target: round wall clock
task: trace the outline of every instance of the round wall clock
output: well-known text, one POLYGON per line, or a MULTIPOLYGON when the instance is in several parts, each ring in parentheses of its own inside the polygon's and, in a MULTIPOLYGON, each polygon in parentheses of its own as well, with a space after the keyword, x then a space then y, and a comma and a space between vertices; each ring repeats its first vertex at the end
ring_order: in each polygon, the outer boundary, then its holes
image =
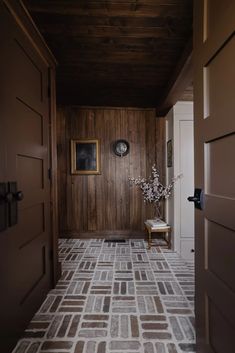
POLYGON ((117 156, 121 157, 126 156, 129 152, 129 143, 125 140, 121 139, 116 141, 115 142, 113 146, 114 152, 117 156))

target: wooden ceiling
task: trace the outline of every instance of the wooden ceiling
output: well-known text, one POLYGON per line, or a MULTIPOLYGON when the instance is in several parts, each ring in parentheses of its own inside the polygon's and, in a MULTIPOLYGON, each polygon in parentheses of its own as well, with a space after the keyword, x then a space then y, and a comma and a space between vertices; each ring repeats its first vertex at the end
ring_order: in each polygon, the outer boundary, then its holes
MULTIPOLYGON (((168 96, 174 82, 187 61, 192 49, 192 14, 193 0, 47 0, 24 0, 25 4, 43 36, 58 61, 57 80, 57 97, 58 103, 94 106, 160 107, 164 110, 164 103, 168 96)), ((191 83, 193 77, 187 77, 185 85, 191 83)))

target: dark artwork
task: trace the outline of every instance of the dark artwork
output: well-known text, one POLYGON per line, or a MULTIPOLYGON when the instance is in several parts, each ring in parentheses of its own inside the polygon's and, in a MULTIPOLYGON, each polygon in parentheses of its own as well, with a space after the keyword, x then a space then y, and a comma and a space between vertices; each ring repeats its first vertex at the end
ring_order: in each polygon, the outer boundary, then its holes
POLYGON ((86 171, 93 170, 95 171, 97 169, 96 152, 96 143, 76 143, 76 170, 86 171))

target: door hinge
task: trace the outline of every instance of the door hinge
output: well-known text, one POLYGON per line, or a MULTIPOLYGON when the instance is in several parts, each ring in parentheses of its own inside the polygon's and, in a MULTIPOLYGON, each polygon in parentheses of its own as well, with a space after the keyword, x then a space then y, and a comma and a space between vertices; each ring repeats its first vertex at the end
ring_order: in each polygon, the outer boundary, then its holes
POLYGON ((0 183, 0 232, 1 232, 7 229, 8 225, 8 205, 6 201, 7 189, 7 183, 0 183))
POLYGON ((48 90, 47 88, 48 94, 48 98, 51 98, 51 87, 52 86, 48 85, 48 90))
POLYGON ((52 172, 50 167, 48 170, 48 179, 51 180, 52 178, 52 172))
POLYGON ((54 255, 53 249, 50 249, 49 254, 49 258, 52 262, 54 255))

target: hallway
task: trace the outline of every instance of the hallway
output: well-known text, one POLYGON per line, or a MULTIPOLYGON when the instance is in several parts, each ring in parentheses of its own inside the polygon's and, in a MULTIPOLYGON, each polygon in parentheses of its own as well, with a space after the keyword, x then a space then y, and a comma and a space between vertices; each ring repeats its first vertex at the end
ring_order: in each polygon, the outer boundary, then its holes
POLYGON ((15 348, 14 353, 134 353, 168 353, 195 352, 194 313, 193 309, 194 299, 194 269, 192 264, 185 263, 176 253, 159 247, 154 247, 150 250, 146 250, 146 244, 144 240, 128 240, 123 243, 114 243, 106 242, 102 239, 81 240, 71 239, 61 239, 59 245, 63 274, 55 289, 50 292, 43 304, 32 320, 22 339, 15 348))

